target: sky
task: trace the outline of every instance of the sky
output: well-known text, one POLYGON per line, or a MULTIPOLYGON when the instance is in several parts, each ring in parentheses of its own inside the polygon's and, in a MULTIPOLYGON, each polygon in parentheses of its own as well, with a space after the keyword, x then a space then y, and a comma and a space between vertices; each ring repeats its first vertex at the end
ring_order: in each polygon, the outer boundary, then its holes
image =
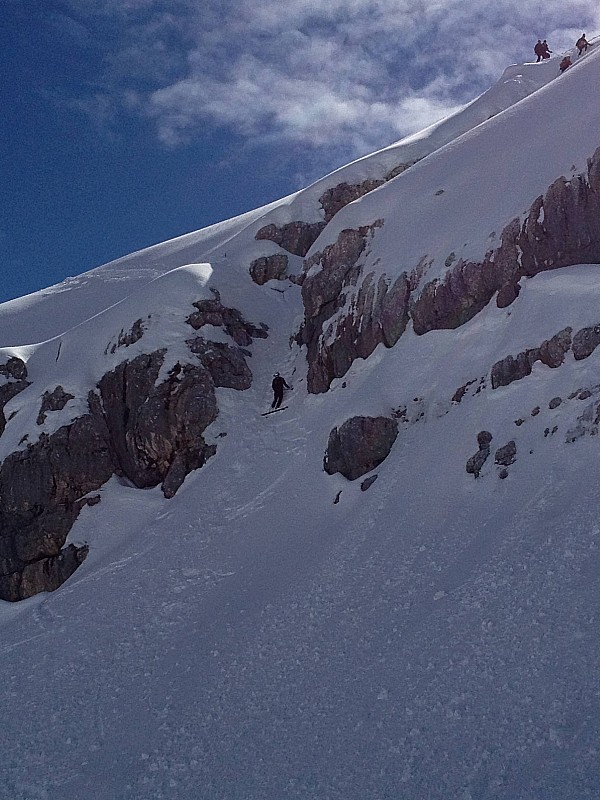
POLYGON ((535 40, 546 37, 555 52, 571 46, 583 30, 591 37, 600 31, 600 11, 595 0, 430 0, 172 0, 1 0, 0 141, 0 301, 26 294, 139 249, 248 211, 292 192, 353 159, 387 145, 455 111, 490 86, 509 64, 532 60, 535 40))

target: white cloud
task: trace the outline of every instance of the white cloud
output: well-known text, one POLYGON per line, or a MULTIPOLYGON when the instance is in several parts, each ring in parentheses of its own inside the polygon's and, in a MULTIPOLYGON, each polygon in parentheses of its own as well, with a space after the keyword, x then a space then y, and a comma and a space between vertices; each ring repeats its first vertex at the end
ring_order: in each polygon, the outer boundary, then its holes
POLYGON ((592 0, 578 0, 567 5, 559 0, 303 0, 154 0, 68 0, 72 14, 80 19, 111 18, 118 30, 105 78, 127 101, 126 106, 153 119, 160 140, 173 147, 212 128, 224 127, 243 137, 251 145, 287 143, 315 149, 336 147, 349 158, 389 142, 445 116, 489 86, 508 64, 532 59, 532 47, 538 37, 547 37, 555 52, 568 46, 583 29, 592 34, 600 23, 600 13, 592 0))

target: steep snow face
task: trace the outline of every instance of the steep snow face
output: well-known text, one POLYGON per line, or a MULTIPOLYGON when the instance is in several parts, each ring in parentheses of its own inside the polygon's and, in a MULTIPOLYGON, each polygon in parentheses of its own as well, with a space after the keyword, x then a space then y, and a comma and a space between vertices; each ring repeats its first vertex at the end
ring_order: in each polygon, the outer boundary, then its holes
MULTIPOLYGON (((238 217, 135 253, 41 291, 0 305, 0 343, 7 345, 30 344, 56 336, 136 291, 140 286, 173 269, 194 262, 209 262, 220 272, 240 269, 244 277, 252 260, 265 254, 265 243, 254 242, 254 233, 269 223, 280 225, 296 220, 312 222, 322 219, 323 212, 319 200, 327 190, 343 183, 354 185, 370 180, 383 180, 398 170, 415 163, 555 79, 558 69, 556 59, 538 64, 527 64, 508 67, 497 84, 457 113, 421 132, 339 169, 305 189, 276 202, 238 217)), ((278 248, 271 246, 266 253, 275 252, 278 248)))
MULTIPOLYGON (((255 286, 247 272, 253 258, 280 251, 275 244, 253 238, 261 226, 293 221, 302 202, 309 222, 326 182, 307 200, 298 195, 246 216, 115 262, 63 285, 0 308, 2 331, 13 330, 0 363, 13 356, 26 362, 30 384, 6 403, 1 456, 27 448, 23 435, 35 436, 41 396, 57 384, 80 399, 108 369, 158 348, 166 350, 164 369, 191 357, 184 346, 194 302, 210 299, 216 287, 226 305, 269 327, 269 337, 253 342, 247 358, 254 380, 246 391, 217 386, 218 416, 203 434, 217 452, 168 501, 158 489, 138 489, 116 476, 99 488, 100 503, 83 507, 66 542, 90 549, 81 567, 55 592, 16 604, 0 603, 2 798, 121 799, 174 798, 277 800, 454 797, 552 800, 598 796, 599 547, 596 475, 600 419, 600 290, 598 264, 576 264, 524 280, 518 299, 504 309, 490 303, 456 330, 434 330, 417 337, 410 321, 392 348, 378 345, 369 357, 356 359, 324 394, 306 393, 307 365, 304 350, 290 340, 305 312, 298 287, 284 281, 255 286), (323 455, 331 430, 355 416, 394 418, 400 431, 388 457, 366 478, 378 477, 370 486, 323 472, 323 455), (275 369, 292 385, 285 411, 263 418, 275 369), (510 383, 493 389, 492 374, 508 357, 510 383), (144 326, 142 337, 112 351, 139 318, 144 326), (487 441, 476 479, 465 466, 487 441), (51 308, 64 314, 59 327, 42 316, 51 308)), ((598 143, 595 108, 576 126, 573 115, 598 84, 600 61, 594 50, 571 70, 522 101, 523 84, 501 83, 516 104, 442 147, 336 215, 313 246, 313 254, 338 240, 341 230, 370 226, 368 247, 356 256, 357 273, 396 278, 428 255, 421 283, 444 274, 449 253, 481 259, 491 233, 525 211, 557 176, 583 172, 598 143)), ((41 423, 48 435, 78 414, 74 398, 41 423)), ((524 67, 522 74, 550 78, 552 63, 524 67)), ((215 325, 209 338, 222 344, 232 337, 215 325)), ((342 178, 352 183, 363 176, 352 164, 342 178)), ((291 271, 302 270, 302 258, 292 256, 291 271)))

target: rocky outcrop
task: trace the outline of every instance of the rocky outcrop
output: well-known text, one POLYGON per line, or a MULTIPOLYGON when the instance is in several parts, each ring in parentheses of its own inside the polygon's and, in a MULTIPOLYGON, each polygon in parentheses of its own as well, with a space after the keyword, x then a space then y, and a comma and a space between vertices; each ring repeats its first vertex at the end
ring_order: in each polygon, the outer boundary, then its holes
POLYGON ((600 325, 594 325, 596 326, 583 328, 574 335, 572 345, 573 355, 576 360, 581 360, 586 358, 591 355, 600 343, 600 325))
POLYGON ((549 367, 556 368, 564 363, 565 354, 570 350, 572 342, 571 334, 573 330, 567 326, 550 339, 545 341, 538 347, 529 349, 520 353, 515 357, 510 355, 494 364, 491 373, 491 381, 493 389, 505 386, 530 374, 535 363, 539 361, 549 367))
POLYGON ((587 176, 581 175, 571 180, 561 177, 550 186, 545 194, 535 200, 523 222, 516 218, 503 229, 500 247, 488 252, 482 262, 459 261, 442 279, 428 283, 415 303, 412 314, 415 333, 422 334, 434 329, 455 328, 465 323, 483 309, 496 293, 499 307, 507 306, 518 296, 518 281, 525 276, 532 276, 544 271, 581 263, 600 263, 600 147, 588 162, 587 176))
POLYGON ((21 359, 16 357, 10 357, 6 363, 0 366, 0 375, 1 375, 9 380, 22 381, 27 378, 27 370, 25 362, 21 359))
POLYGON ((63 387, 59 385, 51 392, 47 391, 43 393, 41 406, 36 421, 37 425, 41 425, 45 422, 48 412, 58 411, 63 409, 69 400, 74 399, 74 395, 64 391, 63 387))
POLYGON ((189 472, 202 466, 217 449, 206 444, 202 436, 203 431, 217 416, 218 412, 212 377, 205 367, 186 364, 157 386, 154 386, 164 359, 165 351, 158 351, 118 365, 116 369, 106 374, 99 383, 100 398, 104 417, 116 458, 117 472, 126 476, 137 488, 147 488, 161 484, 165 497, 173 496, 189 472))
POLYGON ((583 328, 572 335, 572 328, 566 327, 549 339, 542 342, 539 347, 527 349, 515 356, 509 355, 494 364, 491 371, 491 381, 493 389, 508 385, 531 374, 533 366, 538 361, 551 368, 556 368, 563 364, 567 353, 572 350, 575 360, 581 360, 589 357, 600 343, 600 325, 583 328))
POLYGON ((515 441, 511 440, 507 444, 500 448, 498 448, 495 454, 495 463, 506 467, 512 465, 516 460, 516 456, 517 450, 515 441))
POLYGON ((263 285, 270 280, 282 280, 287 276, 288 258, 285 254, 275 254, 273 255, 259 258, 253 261, 249 268, 249 272, 253 281, 259 285, 263 285))
POLYGON ((493 436, 489 431, 480 431, 477 436, 478 450, 473 456, 469 458, 466 464, 466 470, 468 474, 473 474, 475 478, 479 477, 482 468, 490 453, 490 447, 493 436))
POLYGON ((260 229, 255 235, 255 240, 270 240, 291 254, 304 257, 307 253, 322 231, 326 223, 322 221, 311 223, 299 221, 294 221, 279 227, 271 223, 260 229))
POLYGON ((379 187, 385 182, 384 180, 368 179, 359 184, 349 184, 345 182, 339 184, 325 191, 319 200, 325 215, 325 222, 328 223, 343 207, 379 187))
POLYGON ((0 599, 13 601, 22 599, 38 592, 54 589, 68 577, 85 557, 86 549, 72 548, 62 551, 66 538, 82 507, 86 504, 85 495, 101 486, 112 475, 115 468, 114 459, 107 428, 97 396, 90 394, 90 413, 61 428, 51 436, 42 434, 36 443, 7 457, 0 468, 0 599))
POLYGON ((121 329, 116 340, 111 345, 110 341, 105 350, 105 355, 109 352, 113 355, 120 347, 128 347, 134 344, 142 338, 145 329, 143 320, 140 318, 135 321, 130 330, 121 329))
POLYGON ((334 428, 330 434, 324 460, 324 469, 329 474, 340 473, 350 480, 354 480, 375 468, 387 457, 397 437, 398 427, 396 420, 385 417, 368 417, 358 416, 349 419, 338 428, 334 428))
MULTIPOLYGON (((211 341, 199 336, 189 339, 190 359, 196 357, 197 363, 178 363, 158 383, 166 352, 160 350, 123 362, 102 377, 95 390, 88 394, 88 413, 50 435, 43 433, 35 443, 9 455, 0 466, 0 599, 17 601, 38 592, 56 589, 82 562, 88 550, 84 547, 65 546, 66 538, 83 505, 98 503, 99 496, 88 497, 115 473, 141 489, 160 485, 165 496, 172 497, 190 472, 201 467, 216 451, 216 446, 205 443, 203 431, 218 417, 215 387, 245 390, 251 385, 252 375, 244 357, 250 354, 240 346, 211 341)), ((217 294, 213 300, 198 302, 190 325, 200 328, 207 324, 222 326, 239 345, 251 343, 253 337, 266 337, 266 329, 249 324, 236 309, 223 307, 217 294)), ((50 411, 61 409, 72 396, 59 386, 44 395, 38 423, 50 411)), ((26 382, 23 378, 0 388, 16 392, 26 382)), ((13 364, 10 374, 27 375, 13 364)))
MULTIPOLYGON (((261 228, 255 235, 255 240, 268 240, 273 242, 289 253, 302 257, 306 256, 308 252, 326 225, 344 206, 366 194, 384 183, 386 180, 368 179, 359 184, 350 184, 343 182, 325 191, 319 200, 324 213, 324 220, 310 223, 299 220, 279 226, 271 223, 261 228)), ((250 269, 253 280, 258 283, 251 268, 258 262, 254 262, 250 269)), ((258 265, 255 269, 259 274, 263 267, 258 265)))
POLYGON ((199 330, 206 325, 210 325, 221 328, 233 339, 236 344, 244 348, 251 344, 253 338, 268 338, 268 326, 263 323, 258 327, 246 321, 238 309, 223 306, 219 292, 213 288, 212 292, 215 297, 192 303, 197 311, 189 316, 186 321, 194 330, 199 330))
POLYGON ((21 359, 14 357, 10 357, 6 363, 0 366, 0 374, 7 379, 7 382, 0 386, 0 436, 4 432, 6 425, 6 418, 4 412, 4 406, 18 394, 28 387, 30 383, 27 379, 27 369, 25 363, 21 359))
POLYGON ((384 274, 377 279, 372 272, 361 278, 360 260, 366 249, 369 237, 383 222, 378 221, 372 225, 342 231, 334 244, 330 245, 307 261, 302 289, 305 318, 298 335, 299 343, 307 346, 308 369, 307 384, 309 391, 315 393, 327 391, 333 379, 344 375, 356 358, 367 358, 381 342, 388 348, 394 345, 405 329, 409 316, 410 280, 404 272, 393 282, 384 274))
POLYGON ((207 341, 200 336, 187 341, 188 346, 192 353, 198 356, 200 361, 210 374, 215 387, 232 388, 238 390, 244 390, 250 387, 252 380, 252 374, 244 358, 248 353, 237 347, 233 347, 225 343, 207 341))

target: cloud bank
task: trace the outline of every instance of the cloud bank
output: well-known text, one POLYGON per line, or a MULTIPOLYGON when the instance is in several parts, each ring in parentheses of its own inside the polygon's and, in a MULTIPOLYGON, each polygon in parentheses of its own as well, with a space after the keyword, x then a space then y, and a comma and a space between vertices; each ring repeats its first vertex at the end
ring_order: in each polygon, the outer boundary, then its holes
POLYGON ((90 39, 105 41, 101 89, 126 110, 150 118, 161 142, 172 148, 222 128, 254 147, 268 144, 343 152, 348 159, 388 144, 447 115, 489 87, 509 64, 533 59, 532 47, 538 37, 547 38, 555 52, 570 46, 584 29, 590 36, 600 29, 597 3, 586 0, 566 4, 560 0, 303 0, 170 0, 62 0, 62 20, 83 40, 82 26, 88 27, 90 39))

